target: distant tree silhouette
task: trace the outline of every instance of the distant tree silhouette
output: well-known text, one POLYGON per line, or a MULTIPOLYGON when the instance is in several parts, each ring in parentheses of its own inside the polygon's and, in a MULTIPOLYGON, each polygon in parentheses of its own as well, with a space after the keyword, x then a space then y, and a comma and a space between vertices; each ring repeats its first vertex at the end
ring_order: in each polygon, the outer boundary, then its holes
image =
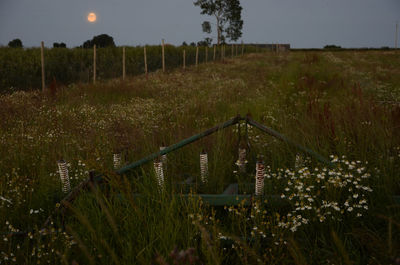
POLYGON ((324 46, 324 49, 342 49, 342 47, 337 45, 328 45, 324 46))
POLYGON ((115 43, 114 42, 113 37, 110 36, 106 34, 100 34, 102 35, 94 36, 92 40, 88 40, 83 43, 83 48, 91 48, 95 45, 100 48, 107 47, 115 47, 115 43))
POLYGON ((92 41, 90 40, 88 40, 83 43, 83 48, 89 48, 93 47, 92 41))
POLYGON ((191 42, 190 45, 191 46, 195 47, 196 45, 196 43, 195 42, 191 42))
POLYGON ((23 46, 22 41, 19 39, 15 39, 11 41, 8 44, 9 47, 14 48, 22 48, 23 46))
POLYGON ((64 43, 55 43, 57 42, 53 43, 53 48, 66 48, 66 44, 64 43))
POLYGON ((94 44, 99 47, 107 47, 111 46, 114 47, 115 45, 113 38, 113 37, 110 36, 106 34, 100 34, 102 35, 95 36, 92 41, 93 43, 94 44))
POLYGON ((198 42, 197 45, 200 46, 210 46, 212 42, 212 38, 206 38, 203 40, 198 42))
POLYGON ((182 46, 188 46, 188 44, 184 41, 182 44, 182 46))

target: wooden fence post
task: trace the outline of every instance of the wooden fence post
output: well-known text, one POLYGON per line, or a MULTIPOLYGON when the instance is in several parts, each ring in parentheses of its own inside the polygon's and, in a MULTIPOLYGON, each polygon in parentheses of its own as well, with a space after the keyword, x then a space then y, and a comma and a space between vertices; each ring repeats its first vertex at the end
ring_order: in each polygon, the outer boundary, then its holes
POLYGON ((206 46, 205 49, 205 61, 207 64, 208 60, 208 46, 206 46))
POLYGON ((145 74, 147 78, 148 75, 148 71, 147 60, 146 45, 144 47, 144 60, 145 74))
POLYGON ((165 71, 165 56, 164 43, 164 39, 162 39, 162 67, 164 73, 165 71))
POLYGON ((242 45, 241 49, 242 47, 241 51, 242 57, 244 54, 244 44, 242 40, 242 45))
POLYGON ((183 50, 183 67, 184 71, 186 67, 186 52, 187 51, 183 50))
POLYGON ((215 61, 216 57, 216 44, 214 44, 213 58, 213 61, 215 61))
POLYGON ((46 91, 45 90, 45 73, 44 56, 44 43, 42 40, 41 45, 41 66, 42 82, 42 92, 46 91))
POLYGON ((123 66, 122 64, 123 68, 122 79, 125 80, 126 76, 126 58, 125 60, 126 52, 125 47, 123 47, 123 55, 122 62, 123 66))
POLYGON ((396 23, 395 38, 395 45, 394 47, 397 51, 398 45, 398 28, 399 26, 397 21, 396 23))
POLYGON ((93 84, 97 83, 96 82, 96 45, 94 45, 93 50, 93 84))
POLYGON ((199 48, 200 47, 196 46, 196 61, 195 64, 197 68, 198 66, 198 62, 199 48))
POLYGON ((234 44, 232 44, 231 47, 231 56, 233 59, 234 55, 234 44))
POLYGON ((395 47, 394 47, 397 51, 398 47, 398 30, 399 26, 397 21, 396 23, 395 38, 395 47))
POLYGON ((235 44, 236 56, 238 56, 238 48, 237 44, 235 44))

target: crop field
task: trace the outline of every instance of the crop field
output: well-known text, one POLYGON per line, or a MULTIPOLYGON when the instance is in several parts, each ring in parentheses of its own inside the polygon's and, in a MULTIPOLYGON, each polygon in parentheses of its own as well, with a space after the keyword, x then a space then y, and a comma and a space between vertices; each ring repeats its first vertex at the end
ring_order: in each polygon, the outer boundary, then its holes
MULTIPOLYGON (((19 91, 0 95, 0 264, 341 264, 400 264, 400 51, 305 51, 251 53, 231 59, 228 51, 226 61, 203 63, 196 67, 168 69, 167 73, 155 71, 146 76, 140 74, 141 65, 124 80, 107 73, 96 85, 90 84, 73 69, 66 86, 54 85, 51 91, 19 91), (286 143, 242 122, 240 128, 234 125, 168 154, 163 164, 164 182, 161 188, 152 162, 120 175, 115 173, 112 154, 122 154, 121 167, 232 118, 238 115, 250 114, 253 119, 329 159, 332 165, 326 165, 286 143), (236 205, 214 206, 198 198, 197 194, 221 194, 229 184, 239 183, 239 193, 253 194, 257 161, 261 158, 266 166, 263 196, 255 196, 236 205), (57 164, 61 160, 67 161, 71 188, 75 187, 88 178, 91 171, 104 174, 106 183, 102 185, 92 185, 72 203, 60 203, 65 196, 57 164), (246 125, 248 133, 246 173, 237 167, 238 149, 243 143, 243 134, 239 140, 238 134, 246 125), (208 152, 208 181, 201 185, 199 156, 202 151, 208 152), (46 229, 40 230, 53 210, 64 207, 65 215, 53 215, 46 229), (184 181, 192 176, 198 184, 179 189, 177 183, 184 181)), ((22 75, 20 87, 24 89, 31 88, 22 75)), ((40 87, 40 67, 36 76, 34 87, 40 87)), ((9 80, 1 77, 2 86, 10 86, 9 80)), ((11 66, 4 71, 16 73, 11 66)))

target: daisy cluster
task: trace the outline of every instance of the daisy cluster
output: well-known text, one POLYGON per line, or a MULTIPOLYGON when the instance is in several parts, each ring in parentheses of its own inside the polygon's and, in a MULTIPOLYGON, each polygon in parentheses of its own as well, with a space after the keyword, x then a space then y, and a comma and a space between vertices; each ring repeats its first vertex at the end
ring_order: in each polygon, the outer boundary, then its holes
POLYGON ((1 189, 0 198, 0 208, 10 208, 26 204, 27 202, 27 197, 34 192, 33 184, 34 182, 32 179, 27 177, 20 173, 20 168, 13 168, 10 173, 6 173, 3 179, 5 179, 5 188, 1 189))
POLYGON ((71 235, 58 229, 51 228, 47 233, 47 237, 42 237, 43 233, 36 233, 38 234, 28 233, 27 240, 32 247, 28 247, 25 243, 22 244, 13 239, 6 236, 3 237, 3 251, 0 252, 0 264, 23 264, 29 260, 29 263, 44 264, 52 264, 59 263, 60 259, 65 259, 65 251, 66 249, 70 250, 76 242, 71 235), (10 251, 5 251, 7 249, 10 251))
POLYGON ((286 170, 284 176, 288 183, 281 194, 281 198, 289 200, 293 208, 287 215, 277 220, 279 226, 294 232, 301 226, 314 221, 324 222, 328 220, 336 220, 340 221, 344 218, 353 217, 360 218, 369 209, 368 202, 369 193, 373 191, 368 184, 368 180, 372 175, 367 172, 366 168, 361 161, 348 161, 344 156, 340 159, 336 156, 331 156, 332 162, 336 166, 332 168, 315 168, 312 170, 305 166, 300 168, 296 171, 286 170))

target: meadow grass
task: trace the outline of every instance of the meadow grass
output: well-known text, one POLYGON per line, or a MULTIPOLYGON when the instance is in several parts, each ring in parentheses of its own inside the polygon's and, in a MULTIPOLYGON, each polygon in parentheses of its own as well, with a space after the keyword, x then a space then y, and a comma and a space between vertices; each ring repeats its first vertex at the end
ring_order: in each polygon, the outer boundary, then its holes
MULTIPOLYGON (((26 90, 33 90, 41 88, 41 52, 40 48, 32 48, 20 49, 4 47, 0 47, 0 67, 2 70, 0 73, 0 93, 11 93, 15 91, 26 90)), ((44 48, 45 72, 45 82, 50 88, 56 85, 68 85, 72 83, 83 82, 89 83, 93 81, 93 49, 88 49, 79 47, 69 49, 63 48, 44 48)), ((107 47, 105 48, 98 48, 96 54, 96 75, 97 81, 103 81, 112 78, 122 78, 122 67, 123 47, 107 47)), ((166 70, 170 70, 176 68, 181 68, 183 64, 183 54, 184 50, 186 54, 185 60, 187 66, 195 65, 196 61, 196 46, 179 46, 165 45, 165 56, 166 70)), ((144 54, 144 46, 125 46, 126 54, 125 60, 126 64, 126 74, 131 76, 143 74, 145 71, 144 54)), ((147 64, 148 72, 155 72, 162 68, 162 49, 161 45, 146 45, 147 64)), ((198 63, 204 63, 208 57, 208 61, 214 60, 213 47, 209 47, 199 46, 198 63)), ((216 47, 215 60, 222 60, 222 46, 216 47)), ((257 50, 253 45, 246 45, 243 49, 243 53, 251 53, 257 50)), ((226 57, 231 57, 232 47, 229 45, 225 47, 226 51, 226 57)))
POLYGON ((145 76, 130 77, 125 81, 114 79, 94 85, 76 84, 58 88, 57 93, 21 92, 0 96, 0 233, 0 264, 62 263, 105 264, 322 264, 388 264, 400 257, 400 206, 393 201, 393 195, 400 195, 399 173, 400 157, 400 53, 393 51, 371 51, 367 52, 305 52, 249 54, 243 57, 172 71, 166 74, 158 72, 145 76), (250 113, 254 119, 284 134, 293 140, 330 158, 337 166, 331 169, 305 156, 286 144, 249 126, 250 149, 246 174, 239 174, 236 166, 238 142, 236 126, 224 130, 168 155, 165 170, 165 189, 158 188, 152 163, 123 176, 113 174, 113 153, 123 153, 123 163, 132 162, 158 150, 160 146, 172 144, 238 115, 250 113), (221 193, 229 183, 254 183, 255 163, 258 155, 263 155, 267 168, 265 184, 267 193, 277 194, 288 201, 288 206, 277 207, 264 200, 255 200, 251 207, 211 207, 194 197, 182 199, 173 184, 192 176, 199 180, 199 154, 204 148, 209 154, 209 181, 205 186, 193 187, 190 193, 221 193), (68 161, 72 187, 87 177, 91 169, 109 176, 109 185, 92 188, 70 205, 66 217, 55 217, 46 236, 31 232, 27 238, 8 236, 9 231, 37 231, 63 196, 56 163, 60 158, 68 161), (304 163, 294 166, 298 154, 304 163))

